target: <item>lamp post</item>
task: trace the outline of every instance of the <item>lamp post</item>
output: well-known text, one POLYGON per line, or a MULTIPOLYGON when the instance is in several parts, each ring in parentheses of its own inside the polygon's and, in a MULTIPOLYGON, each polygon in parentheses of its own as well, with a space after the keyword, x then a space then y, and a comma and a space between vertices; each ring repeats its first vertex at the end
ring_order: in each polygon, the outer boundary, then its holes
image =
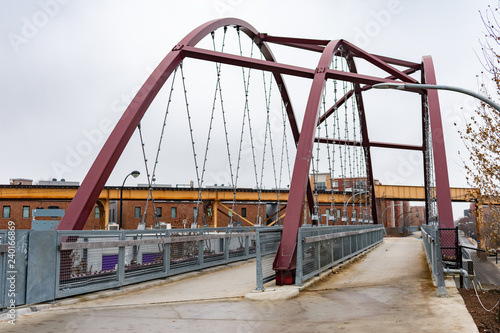
MULTIPOLYGON (((418 211, 406 211, 408 212, 404 212, 399 215, 396 219, 395 223, 397 226, 397 221, 398 221, 400 217, 406 214, 410 215, 413 214, 417 214, 418 217, 418 211)), ((405 227, 405 217, 403 217, 403 230, 405 227)))
POLYGON ((119 228, 121 231, 122 227, 122 209, 123 199, 122 201, 123 195, 123 189, 126 181, 129 176, 131 175, 135 178, 137 178, 140 174, 140 172, 136 170, 134 170, 126 176, 122 184, 120 191, 120 211, 119 228))
MULTIPOLYGON (((343 215, 348 215, 344 213, 347 212, 347 207, 350 201, 350 200, 359 195, 365 194, 369 194, 369 192, 367 191, 361 191, 354 194, 350 197, 346 203, 344 203, 343 211, 343 215)), ((346 223, 347 221, 347 216, 346 218, 346 223)))
POLYGON ((379 83, 374 85, 371 87, 378 89, 385 89, 408 90, 420 90, 424 89, 445 90, 453 91, 469 95, 478 99, 484 102, 499 111, 500 111, 500 105, 499 105, 486 97, 476 92, 458 87, 445 85, 422 84, 402 83, 379 83))
POLYGON ((383 212, 381 217, 382 223, 383 224, 384 222, 384 218, 383 220, 384 214, 387 210, 389 208, 396 206, 403 206, 403 204, 401 203, 399 204, 393 204, 385 208, 383 212))

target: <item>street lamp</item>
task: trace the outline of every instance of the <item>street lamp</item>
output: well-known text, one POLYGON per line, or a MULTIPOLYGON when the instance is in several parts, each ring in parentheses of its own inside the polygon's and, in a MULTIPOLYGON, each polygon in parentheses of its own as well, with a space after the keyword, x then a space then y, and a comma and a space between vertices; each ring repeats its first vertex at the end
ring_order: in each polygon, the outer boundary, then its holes
MULTIPOLYGON (((399 215, 396 219, 395 223, 397 226, 397 220, 398 222, 399 218, 405 214, 409 214, 409 215, 413 214, 417 214, 418 217, 418 211, 406 211, 408 212, 404 212, 399 215)), ((403 219, 403 229, 405 226, 405 216, 403 219)))
POLYGON ((393 204, 385 208, 383 212, 381 217, 382 223, 383 225, 384 223, 384 214, 387 210, 389 208, 396 206, 403 206, 403 204, 401 203, 399 204, 393 204))
POLYGON ((120 191, 120 211, 119 228, 121 231, 122 227, 122 208, 123 200, 122 202, 123 193, 123 189, 126 181, 129 176, 131 175, 135 178, 137 178, 140 174, 140 172, 136 170, 134 170, 126 176, 122 184, 120 191))
MULTIPOLYGON (((346 223, 347 221, 347 207, 350 201, 355 197, 359 195, 365 194, 369 194, 369 192, 367 191, 361 191, 351 195, 351 196, 346 203, 344 203, 343 211, 343 215, 346 215, 346 223)), ((344 218, 343 216, 342 219, 344 218)))
POLYGON ((379 83, 374 85, 371 87, 378 89, 385 89, 408 90, 435 89, 436 90, 446 90, 453 91, 472 96, 482 101, 491 106, 500 112, 500 106, 496 103, 482 95, 473 91, 457 87, 445 85, 422 84, 402 83, 379 83))

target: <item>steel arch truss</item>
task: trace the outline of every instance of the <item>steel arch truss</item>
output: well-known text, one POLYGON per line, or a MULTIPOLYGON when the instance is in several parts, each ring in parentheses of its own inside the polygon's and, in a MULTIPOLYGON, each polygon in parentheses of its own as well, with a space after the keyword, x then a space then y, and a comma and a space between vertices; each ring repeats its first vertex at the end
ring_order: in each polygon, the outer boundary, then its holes
MULTIPOLYGON (((424 170, 427 188, 431 186, 427 181, 431 170, 435 172, 438 211, 440 224, 444 227, 453 226, 448 176, 438 96, 436 91, 419 91, 422 97, 422 117, 423 141, 421 145, 415 146, 392 143, 373 142, 369 140, 362 93, 377 83, 419 83, 410 75, 420 70, 423 83, 435 83, 435 75, 431 56, 424 57, 422 63, 417 63, 371 54, 343 40, 320 40, 278 37, 260 33, 248 23, 238 19, 230 18, 211 21, 199 26, 178 43, 151 74, 127 108, 100 152, 71 203, 59 226, 59 230, 78 230, 82 229, 112 171, 133 133, 150 105, 168 78, 185 57, 272 72, 280 91, 297 149, 290 189, 282 239, 274 263, 274 268, 277 272, 277 284, 292 284, 296 258, 297 233, 302 220, 305 197, 312 212, 314 201, 309 176, 312 151, 314 142, 337 143, 364 147, 369 183, 373 185, 373 173, 371 163, 371 147, 414 150, 422 151, 424 158, 424 170), (356 99, 361 125, 362 136, 360 142, 348 141, 338 142, 333 139, 315 138, 315 129, 352 96, 356 99), (259 47, 264 60, 198 48, 197 43, 212 32, 224 26, 236 26, 259 47), (276 62, 269 46, 272 43, 322 53, 317 68, 305 68, 276 62), (282 75, 313 79, 300 133, 289 95, 282 75), (352 82, 354 88, 330 107, 326 113, 319 118, 320 101, 325 82, 330 79, 352 82), (355 58, 361 58, 387 73, 387 77, 376 77, 358 73, 355 64, 355 58), (348 65, 349 72, 330 69, 333 56, 344 56, 348 65)), ((372 216, 377 224, 376 205, 372 203, 372 216)), ((375 188, 371 186, 371 198, 375 198, 375 188)))

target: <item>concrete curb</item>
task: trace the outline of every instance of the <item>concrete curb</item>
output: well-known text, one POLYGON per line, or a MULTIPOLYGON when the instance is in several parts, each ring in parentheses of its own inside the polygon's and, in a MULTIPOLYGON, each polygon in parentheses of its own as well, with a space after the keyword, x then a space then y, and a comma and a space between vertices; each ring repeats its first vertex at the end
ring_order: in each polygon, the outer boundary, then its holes
MULTIPOLYGON (((201 275, 243 265, 257 260, 254 258, 244 261, 235 262, 224 265, 207 268, 199 271, 190 272, 172 276, 166 278, 153 280, 125 286, 119 289, 105 290, 58 300, 54 302, 19 306, 15 308, 16 313, 16 317, 34 312, 37 312, 45 310, 94 300, 114 296, 145 289, 201 275)), ((0 322, 6 321, 10 319, 7 312, 0 313, 0 322)))
POLYGON ((278 286, 274 285, 264 289, 264 291, 256 290, 246 294, 244 298, 255 301, 270 301, 287 300, 299 295, 300 291, 308 288, 325 279, 340 270, 344 267, 359 259, 382 244, 383 240, 365 250, 357 255, 323 272, 319 275, 306 281, 302 286, 293 286, 289 285, 285 286, 278 286))

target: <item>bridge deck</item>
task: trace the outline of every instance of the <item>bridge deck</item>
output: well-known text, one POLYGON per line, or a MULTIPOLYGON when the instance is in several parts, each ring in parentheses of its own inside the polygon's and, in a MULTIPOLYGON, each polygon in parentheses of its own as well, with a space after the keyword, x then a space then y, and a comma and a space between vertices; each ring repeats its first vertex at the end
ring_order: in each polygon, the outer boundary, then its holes
POLYGON ((13 332, 36 327, 39 332, 62 331, 96 332, 104 330, 161 331, 275 332, 280 331, 292 332, 333 331, 343 329, 347 332, 365 332, 369 331, 400 332, 414 331, 425 332, 447 331, 466 332, 477 332, 476 327, 456 289, 448 288, 449 298, 436 298, 420 240, 415 237, 390 238, 360 260, 320 283, 301 292, 299 296, 287 301, 249 301, 242 296, 255 288, 255 266, 253 262, 145 289, 72 305, 64 305, 19 318, 16 327, 10 327, 5 323, 0 323, 2 332, 13 332))

